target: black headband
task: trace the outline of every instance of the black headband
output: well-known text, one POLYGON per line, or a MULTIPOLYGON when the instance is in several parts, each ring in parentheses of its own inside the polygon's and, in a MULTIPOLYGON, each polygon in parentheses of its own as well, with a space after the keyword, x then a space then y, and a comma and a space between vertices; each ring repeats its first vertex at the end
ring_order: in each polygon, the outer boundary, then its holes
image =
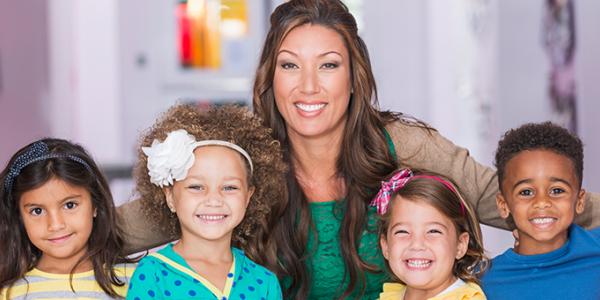
POLYGON ((39 141, 34 143, 23 153, 17 157, 11 166, 9 171, 5 179, 4 184, 5 192, 10 193, 15 179, 21 172, 24 168, 32 163, 43 160, 54 158, 67 158, 81 164, 91 173, 93 173, 91 168, 84 160, 79 157, 69 154, 50 153, 48 146, 43 141, 39 141))

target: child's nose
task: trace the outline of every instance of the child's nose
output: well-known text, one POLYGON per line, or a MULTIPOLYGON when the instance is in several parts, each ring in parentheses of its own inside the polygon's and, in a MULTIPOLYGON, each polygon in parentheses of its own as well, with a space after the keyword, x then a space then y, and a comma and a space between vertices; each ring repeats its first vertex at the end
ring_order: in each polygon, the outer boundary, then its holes
POLYGON ((538 195, 534 200, 534 207, 538 209, 543 209, 548 208, 552 206, 552 203, 550 199, 549 199, 547 195, 538 195))
POLYGON ((222 195, 221 195, 217 192, 211 192, 207 194, 207 197, 206 204, 210 206, 221 206, 223 203, 222 195))
POLYGON ((64 220, 64 218, 60 212, 49 212, 48 217, 48 230, 51 231, 58 231, 64 229, 66 226, 64 220))
POLYGON ((425 248, 425 244, 424 237, 420 235, 413 235, 409 245, 411 250, 424 250, 425 248))

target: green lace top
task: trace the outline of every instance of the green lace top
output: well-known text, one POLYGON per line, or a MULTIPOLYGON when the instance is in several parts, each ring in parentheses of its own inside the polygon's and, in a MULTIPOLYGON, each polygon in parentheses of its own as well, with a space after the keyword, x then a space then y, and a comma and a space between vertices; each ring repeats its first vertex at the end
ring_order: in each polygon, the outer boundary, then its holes
MULTIPOLYGON (((344 277, 344 262, 341 254, 339 233, 342 217, 344 201, 331 201, 327 202, 310 203, 312 218, 318 233, 315 246, 314 234, 310 231, 307 249, 311 255, 307 266, 311 275, 311 290, 309 299, 335 299, 343 293, 348 283, 348 276, 344 277)), ((366 286, 364 294, 360 299, 377 299, 382 289, 383 283, 390 280, 386 271, 384 259, 378 244, 377 227, 378 218, 375 206, 368 210, 368 223, 362 236, 359 247, 359 255, 364 261, 377 266, 383 272, 375 273, 366 272, 366 286)), ((358 299, 360 286, 350 298, 358 299)))
MULTIPOLYGON (((314 232, 310 232, 307 247, 308 251, 311 255, 307 266, 311 275, 311 284, 310 299, 335 299, 342 295, 349 282, 348 276, 344 276, 345 269, 340 247, 340 240, 339 235, 345 202, 343 201, 315 202, 310 204, 312 219, 318 233, 315 246, 314 232)), ((366 262, 378 266, 381 272, 377 273, 366 272, 366 286, 361 299, 378 299, 379 295, 382 290, 383 283, 390 279, 385 266, 385 260, 379 247, 379 240, 377 234, 377 224, 378 216, 375 207, 369 207, 367 226, 363 232, 358 250, 360 257, 366 262)), ((395 147, 387 131, 384 129, 385 136, 391 153, 396 160, 395 147)), ((355 299, 359 297, 362 286, 358 286, 350 298, 355 299)))

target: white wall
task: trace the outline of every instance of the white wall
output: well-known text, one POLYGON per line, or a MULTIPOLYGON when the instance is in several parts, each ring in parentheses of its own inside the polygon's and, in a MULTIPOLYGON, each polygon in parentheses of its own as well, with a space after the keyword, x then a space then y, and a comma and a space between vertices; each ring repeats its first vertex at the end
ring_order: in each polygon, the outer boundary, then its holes
POLYGON ((4 168, 10 157, 15 151, 34 140, 49 135, 49 119, 46 113, 48 96, 48 34, 46 30, 46 22, 47 2, 43 0, 0 2, 0 146, 0 168, 4 168))
POLYGON ((584 143, 585 150, 584 167, 584 185, 588 190, 593 191, 600 192, 600 134, 598 130, 600 126, 599 116, 600 114, 600 86, 599 82, 600 64, 600 18, 598 18, 600 11, 600 2, 592 0, 585 0, 576 2, 577 33, 578 33, 576 58, 576 68, 578 101, 579 101, 578 113, 580 117, 580 135, 584 143))

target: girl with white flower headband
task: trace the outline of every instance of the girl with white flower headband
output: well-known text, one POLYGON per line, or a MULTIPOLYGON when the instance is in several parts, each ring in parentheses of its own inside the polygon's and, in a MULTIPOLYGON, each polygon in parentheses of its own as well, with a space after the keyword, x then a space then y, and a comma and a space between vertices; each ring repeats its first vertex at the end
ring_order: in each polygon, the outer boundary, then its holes
POLYGON ((143 137, 136 174, 137 188, 142 198, 142 209, 155 221, 154 226, 171 228, 173 238, 181 237, 178 241, 142 259, 132 278, 127 299, 171 298, 176 299, 283 299, 278 279, 272 272, 252 261, 260 251, 267 230, 266 225, 270 210, 280 206, 277 202, 283 199, 285 183, 281 181, 286 170, 278 142, 273 141, 269 130, 261 126, 261 121, 246 109, 232 106, 217 107, 201 112, 192 106, 180 105, 168 110, 143 137))

